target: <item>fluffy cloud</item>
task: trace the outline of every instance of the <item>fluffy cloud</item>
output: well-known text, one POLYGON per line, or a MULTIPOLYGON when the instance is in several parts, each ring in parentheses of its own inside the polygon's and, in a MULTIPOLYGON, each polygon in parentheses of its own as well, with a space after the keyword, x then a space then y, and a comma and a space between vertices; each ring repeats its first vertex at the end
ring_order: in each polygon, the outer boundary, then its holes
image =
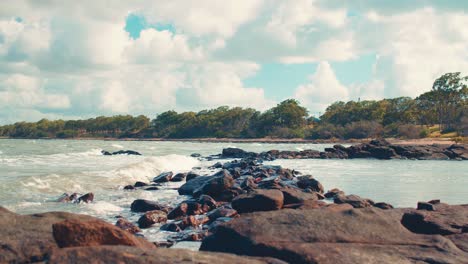
POLYGON ((344 100, 348 100, 349 96, 349 90, 337 79, 333 70, 329 63, 325 61, 319 63, 314 74, 309 77, 309 83, 301 85, 295 91, 294 97, 300 101, 306 106, 308 107, 312 114, 316 114, 319 112, 324 111, 327 105, 336 101, 344 100))

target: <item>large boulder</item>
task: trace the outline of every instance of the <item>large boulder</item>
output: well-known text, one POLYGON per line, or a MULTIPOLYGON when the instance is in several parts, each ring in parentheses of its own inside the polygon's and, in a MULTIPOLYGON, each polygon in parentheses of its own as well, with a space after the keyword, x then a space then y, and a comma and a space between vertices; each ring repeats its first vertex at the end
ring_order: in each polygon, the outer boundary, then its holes
POLYGON ((438 204, 433 204, 434 210, 418 210, 405 213, 402 218, 401 223, 407 228, 413 232, 423 234, 434 234, 447 235, 463 233, 468 233, 468 204, 462 205, 454 205, 452 206, 440 203, 438 204))
POLYGON ((284 205, 302 203, 307 200, 318 200, 318 197, 316 193, 311 193, 305 192, 299 189, 289 187, 286 187, 279 190, 283 193, 284 199, 284 205))
POLYGON ((234 180, 233 178, 227 170, 223 170, 223 171, 211 179, 205 182, 201 187, 194 191, 194 196, 199 196, 203 194, 208 195, 214 198, 219 198, 222 196, 223 192, 227 191, 232 187, 234 186, 234 180))
POLYGON ((280 259, 290 263, 464 263, 468 258, 468 254, 455 246, 449 239, 439 236, 420 235, 411 232, 399 223, 404 210, 382 210, 375 208, 363 208, 334 212, 330 210, 300 210, 286 209, 275 211, 246 214, 216 228, 213 234, 205 239, 201 246, 201 251, 215 251, 254 256, 268 256, 280 259))
POLYGON ((180 187, 179 187, 178 191, 179 195, 193 195, 195 191, 201 187, 208 181, 209 181, 215 177, 213 176, 196 176, 198 177, 190 178, 192 179, 187 178, 187 182, 180 187))
POLYGON ((56 212, 27 215, 18 215, 0 206, 0 263, 23 263, 38 262, 44 260, 47 255, 54 249, 58 247, 52 234, 52 225, 58 222, 75 219, 90 220, 94 218, 88 216, 61 212, 56 212))
POLYGON ((158 183, 162 183, 171 181, 171 180, 173 176, 173 172, 164 172, 154 178, 153 181, 153 182, 158 183))
POLYGON ((306 189, 310 189, 315 192, 322 193, 324 192, 324 189, 321 183, 315 179, 310 175, 304 175, 306 176, 301 176, 297 177, 297 185, 299 188, 306 189))
POLYGON ((282 264, 286 263, 276 259, 268 258, 257 258, 218 253, 198 252, 180 249, 171 249, 161 248, 150 250, 146 250, 134 247, 120 246, 101 246, 97 247, 84 247, 66 248, 54 251, 48 260, 48 264, 77 263, 123 263, 146 264, 175 264, 198 263, 202 264, 215 263, 226 264, 230 263, 239 264, 249 263, 256 264, 282 264))
POLYGON ((98 219, 93 219, 91 220, 66 220, 52 225, 53 235, 59 247, 79 247, 88 246, 111 245, 123 245, 149 249, 155 248, 154 244, 151 243, 144 239, 135 236, 117 227, 98 219))
POLYGON ((157 223, 165 223, 167 220, 167 213, 159 210, 155 210, 153 211, 149 211, 144 214, 139 218, 138 223, 139 227, 142 228, 148 228, 157 223))
POLYGON ((284 201, 284 197, 282 192, 278 190, 263 190, 259 189, 250 193, 237 196, 232 202, 232 206, 237 212, 241 213, 245 213, 259 211, 264 211, 277 210, 282 208, 284 201))

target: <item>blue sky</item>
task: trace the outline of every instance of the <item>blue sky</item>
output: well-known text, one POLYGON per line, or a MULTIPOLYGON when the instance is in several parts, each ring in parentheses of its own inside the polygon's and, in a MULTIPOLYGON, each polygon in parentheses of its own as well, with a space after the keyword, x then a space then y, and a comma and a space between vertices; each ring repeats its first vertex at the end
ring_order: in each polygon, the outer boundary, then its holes
POLYGON ((430 89, 434 79, 446 72, 462 71, 466 76, 468 67, 468 16, 468 3, 464 1, 381 1, 297 0, 288 2, 277 0, 241 0, 222 3, 215 0, 201 0, 196 3, 187 0, 161 1, 140 1, 136 4, 125 1, 114 1, 111 9, 105 2, 82 1, 78 3, 55 1, 40 2, 23 0, 8 0, 0 2, 0 124, 24 120, 86 118, 99 115, 142 114, 153 116, 166 110, 195 111, 221 105, 251 107, 264 110, 288 98, 296 98, 314 114, 322 113, 327 105, 339 100, 376 99, 401 96, 414 97, 430 89))

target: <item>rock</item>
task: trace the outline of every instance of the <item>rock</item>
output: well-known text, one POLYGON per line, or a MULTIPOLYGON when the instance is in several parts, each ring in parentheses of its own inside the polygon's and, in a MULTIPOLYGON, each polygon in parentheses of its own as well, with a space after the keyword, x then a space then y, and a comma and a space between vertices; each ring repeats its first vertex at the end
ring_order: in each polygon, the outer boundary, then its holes
POLYGON ((197 153, 192 153, 190 156, 195 158, 200 157, 201 157, 201 154, 197 153))
POLYGON ((219 218, 226 217, 227 217, 231 218, 236 216, 237 215, 237 211, 231 208, 226 206, 222 206, 208 213, 207 216, 209 218, 210 222, 212 222, 219 218))
POLYGON ((167 218, 170 219, 177 219, 182 217, 186 215, 196 215, 203 214, 202 205, 196 202, 191 202, 187 201, 187 202, 180 203, 178 206, 168 213, 167 218))
POLYGON ((76 193, 72 193, 74 194, 69 195, 66 193, 65 193, 57 199, 57 202, 75 202, 77 200, 78 196, 78 194, 76 193))
POLYGON ((153 182, 157 183, 161 183, 168 182, 172 179, 173 173, 171 172, 164 172, 157 176, 153 179, 153 182))
POLYGON ((180 187, 179 187, 178 191, 179 195, 193 195, 195 191, 196 190, 203 186, 205 183, 206 182, 214 178, 213 176, 204 176, 202 177, 198 177, 188 180, 187 181, 187 182, 180 187))
POLYGON ((209 167, 215 169, 223 168, 223 164, 220 162, 218 162, 209 167))
POLYGON ((421 210, 434 211, 436 210, 435 207, 432 203, 422 202, 418 202, 417 205, 417 210, 421 210))
POLYGON ((304 189, 308 188, 315 192, 322 193, 324 192, 324 189, 321 183, 315 179, 310 175, 305 175, 307 176, 301 176, 297 177, 298 181, 297 182, 297 186, 300 188, 304 189))
POLYGON ((174 182, 180 182, 184 180, 185 180, 185 179, 187 175, 187 173, 179 173, 177 174, 171 178, 171 181, 174 182))
POLYGON ((132 234, 138 233, 141 232, 140 228, 139 228, 129 221, 127 219, 123 218, 119 218, 116 223, 115 226, 119 227, 121 229, 131 233, 132 234))
POLYGON ((106 156, 109 156, 113 154, 108 151, 102 150, 101 153, 106 156))
POLYGON ((159 190, 159 188, 155 186, 152 186, 147 188, 143 189, 146 191, 154 191, 159 190))
POLYGON ((143 182, 137 181, 134 185, 134 187, 143 187, 148 185, 148 184, 143 182))
POLYGON ((372 204, 368 199, 364 199, 356 195, 348 195, 344 196, 339 196, 335 197, 334 202, 334 203, 339 204, 347 203, 351 205, 355 208, 361 208, 370 207, 373 205, 372 204))
POLYGON ((245 213, 258 211, 262 211, 277 210, 282 208, 284 200, 284 197, 282 192, 278 190, 262 190, 260 189, 248 194, 239 195, 232 202, 232 207, 240 213, 245 213))
POLYGON ((222 154, 221 154, 223 158, 244 158, 255 157, 256 155, 255 153, 251 152, 247 152, 241 149, 237 148, 226 148, 222 150, 222 154))
POLYGON ((457 247, 466 252, 468 252, 468 232, 465 232, 465 233, 449 235, 445 237, 451 240, 457 247))
POLYGON ((186 176, 186 181, 189 181, 199 176, 201 176, 197 174, 192 172, 189 172, 186 176))
POLYGON ((221 174, 221 175, 213 177, 213 178, 205 182, 200 188, 195 191, 194 192, 194 196, 198 196, 204 194, 208 195, 214 198, 219 198, 223 192, 231 188, 234 184, 234 180, 230 174, 227 170, 223 170, 221 174))
POLYGON ((94 194, 92 193, 88 193, 82 196, 77 199, 77 203, 88 203, 93 202, 94 198, 94 194))
POLYGON ((121 150, 113 152, 112 153, 108 151, 102 150, 101 152, 102 154, 107 156, 114 155, 124 155, 122 154, 131 155, 142 155, 139 152, 131 150, 121 150))
POLYGON ((166 241, 162 241, 158 242, 152 242, 159 248, 169 248, 173 246, 174 244, 174 242, 166 241))
POLYGON ((241 188, 244 189, 252 190, 257 188, 259 186, 255 183, 255 179, 251 176, 247 176, 242 182, 240 185, 241 188))
POLYGON ((198 202, 201 206, 202 211, 207 212, 208 212, 217 208, 217 202, 211 197, 207 195, 201 195, 198 200, 198 202))
POLYGON ((290 263, 463 263, 468 259, 468 255, 456 247, 450 240, 440 236, 430 236, 415 234, 403 227, 399 222, 403 210, 382 210, 375 208, 366 208, 334 212, 325 210, 294 210, 288 209, 266 212, 260 212, 244 215, 220 226, 213 230, 213 234, 203 240, 200 251, 208 251, 227 252, 241 255, 274 257, 290 263))
POLYGON ((468 204, 462 205, 455 205, 451 206, 443 204, 435 205, 435 211, 421 210, 408 212, 403 215, 401 222, 404 226, 413 232, 421 234, 433 234, 448 235, 468 232, 468 204))
POLYGON ((325 198, 332 199, 338 196, 344 196, 345 194, 344 192, 337 188, 336 188, 329 190, 325 195, 324 194, 325 198))
POLYGON ((128 185, 124 186, 123 190, 133 190, 136 188, 132 185, 128 185))
POLYGON ((283 193, 284 199, 284 205, 302 203, 306 200, 318 200, 317 194, 313 193, 307 193, 302 191, 302 190, 294 188, 283 188, 279 190, 283 193))
POLYGON ((165 223, 167 220, 167 213, 159 210, 155 210, 153 211, 149 211, 147 212, 139 218, 138 223, 139 227, 142 228, 148 228, 157 223, 165 223))
POLYGON ((158 248, 149 250, 125 246, 100 246, 96 247, 86 247, 66 248, 54 251, 46 263, 52 264, 73 263, 90 263, 94 264, 109 263, 122 263, 145 264, 178 264, 195 263, 206 264, 210 263, 229 264, 243 264, 247 263, 258 264, 284 264, 285 262, 270 258, 257 258, 216 253, 192 251, 183 249, 176 249, 158 248))
POLYGON ((97 219, 91 220, 66 220, 52 225, 53 235, 59 247, 79 247, 88 246, 111 245, 123 245, 139 247, 139 248, 152 249, 156 247, 153 244, 141 238, 139 238, 117 227, 97 219))
POLYGON ((59 248, 58 247, 52 234, 52 224, 69 219, 75 219, 90 220, 95 218, 89 216, 83 215, 60 212, 55 212, 26 215, 19 215, 9 211, 7 209, 0 207, 0 263, 27 263, 44 261, 53 249, 59 248))
POLYGON ((166 206, 160 204, 156 202, 151 201, 142 199, 138 199, 134 201, 133 201, 131 205, 131 211, 136 212, 144 212, 156 210, 161 210, 167 212, 171 209, 170 208, 166 206))
POLYGON ((379 203, 375 203, 373 206, 384 210, 393 209, 394 207, 390 204, 383 202, 377 202, 379 203))

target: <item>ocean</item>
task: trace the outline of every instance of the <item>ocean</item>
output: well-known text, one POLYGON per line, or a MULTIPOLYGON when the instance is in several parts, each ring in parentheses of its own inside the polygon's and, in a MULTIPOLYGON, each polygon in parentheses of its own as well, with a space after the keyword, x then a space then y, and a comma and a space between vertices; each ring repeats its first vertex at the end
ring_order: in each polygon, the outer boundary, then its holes
MULTIPOLYGON (((24 214, 53 211, 65 211, 91 215, 115 224, 116 216, 120 215, 134 221, 140 216, 129 211, 130 203, 136 199, 147 199, 174 206, 188 197, 178 196, 177 189, 182 183, 167 183, 165 190, 149 191, 140 190, 132 191, 123 191, 123 186, 140 181, 148 182, 160 173, 165 171, 182 172, 194 171, 199 174, 210 174, 216 172, 207 168, 218 161, 206 161, 191 157, 191 153, 199 153, 204 156, 221 153, 222 149, 228 147, 238 147, 245 150, 259 152, 274 149, 283 150, 324 149, 331 144, 277 144, 255 143, 206 143, 184 142, 130 141, 82 140, 38 140, 0 139, 0 205, 17 213, 24 214), (64 193, 83 193, 94 192, 95 202, 88 204, 59 203, 55 201, 64 193), (101 150, 115 151, 128 149, 138 151, 142 156, 123 155, 105 156, 101 154, 101 150)), ((387 202, 397 207, 415 207, 417 202, 437 199, 450 204, 468 203, 468 161, 365 160, 279 160, 264 162, 297 170, 305 174, 311 174, 322 183, 325 189, 340 188, 348 194, 355 194, 380 202, 387 202)), ((151 241, 164 240, 168 233, 159 231, 157 227, 144 230, 144 235, 151 241)))

